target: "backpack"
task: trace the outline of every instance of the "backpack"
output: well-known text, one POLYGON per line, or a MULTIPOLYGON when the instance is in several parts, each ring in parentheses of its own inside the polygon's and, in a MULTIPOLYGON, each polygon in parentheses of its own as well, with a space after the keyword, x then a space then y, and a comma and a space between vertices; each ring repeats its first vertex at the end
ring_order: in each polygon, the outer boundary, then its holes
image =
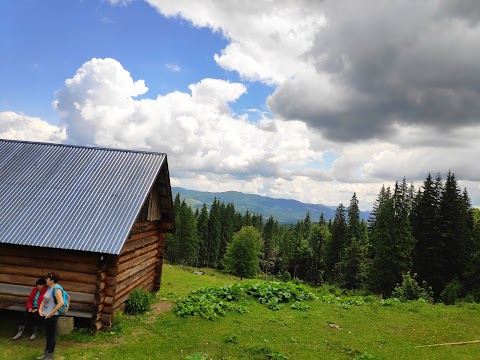
POLYGON ((60 289, 62 292, 63 299, 64 303, 58 310, 59 315, 64 315, 68 312, 69 306, 69 301, 70 297, 66 291, 59 285, 55 285, 52 290, 52 295, 56 304, 58 303, 56 298, 55 295, 55 291, 56 289, 60 289))

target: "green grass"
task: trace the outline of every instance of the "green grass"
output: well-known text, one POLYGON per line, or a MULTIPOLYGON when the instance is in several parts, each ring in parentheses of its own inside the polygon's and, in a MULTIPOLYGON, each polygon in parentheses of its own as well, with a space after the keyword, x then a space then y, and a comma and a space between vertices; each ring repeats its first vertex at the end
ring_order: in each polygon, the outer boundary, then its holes
MULTIPOLYGON (((60 337, 57 342, 56 359, 135 359, 202 359, 202 354, 207 354, 204 359, 447 359, 475 359, 480 357, 480 344, 417 348, 421 345, 480 340, 480 304, 463 304, 456 306, 434 305, 416 302, 403 303, 396 306, 381 306, 378 299, 358 305, 351 301, 321 301, 325 290, 311 289, 320 299, 306 302, 308 311, 299 311, 286 306, 276 312, 253 300, 246 299, 240 304, 250 311, 242 314, 232 311, 214 321, 206 320, 200 317, 176 317, 173 310, 157 315, 152 313, 139 316, 120 316, 116 330, 91 336, 77 329, 72 335, 60 337)), ((202 287, 232 284, 239 279, 206 268, 206 275, 194 275, 192 269, 164 265, 162 287, 157 301, 172 301, 202 287)), ((15 320, 21 313, 6 314, 2 313, 0 331, 0 359, 33 359, 41 353, 45 343, 42 335, 35 341, 29 341, 27 336, 14 342, 9 338, 15 334, 15 320)))

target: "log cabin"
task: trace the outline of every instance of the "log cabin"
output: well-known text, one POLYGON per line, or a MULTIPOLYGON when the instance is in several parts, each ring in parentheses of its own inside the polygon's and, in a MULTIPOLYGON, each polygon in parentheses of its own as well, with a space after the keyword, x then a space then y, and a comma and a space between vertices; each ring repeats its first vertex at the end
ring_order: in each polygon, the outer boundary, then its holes
POLYGON ((175 230, 172 196, 166 154, 158 153, 0 139, 0 306, 9 310, 24 311, 27 298, 37 279, 52 271, 60 274, 60 283, 71 296, 70 316, 89 319, 92 330, 111 328, 115 310, 122 310, 131 291, 140 288, 155 292, 160 289, 166 234, 175 230))

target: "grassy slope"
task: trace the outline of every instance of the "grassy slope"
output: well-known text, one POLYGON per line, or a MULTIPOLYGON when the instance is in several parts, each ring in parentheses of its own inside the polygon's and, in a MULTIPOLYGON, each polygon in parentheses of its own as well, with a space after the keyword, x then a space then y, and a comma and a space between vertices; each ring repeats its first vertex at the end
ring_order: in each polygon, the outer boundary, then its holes
MULTIPOLYGON (((259 304, 251 302, 246 305, 249 310, 246 314, 230 313, 225 317, 213 322, 198 318, 178 318, 170 311, 157 316, 152 314, 139 317, 123 317, 121 333, 103 333, 93 337, 77 331, 72 335, 58 339, 56 359, 173 359, 182 359, 197 352, 207 353, 211 359, 265 359, 265 352, 279 353, 289 359, 352 359, 354 354, 368 353, 384 359, 476 359, 480 353, 480 344, 416 348, 417 345, 462 341, 480 340, 480 304, 467 304, 460 306, 431 305, 412 302, 392 307, 382 307, 378 303, 354 307, 348 310, 336 305, 316 300, 308 303, 311 309, 307 312, 284 308, 278 311, 273 311, 259 304), (332 322, 340 326, 341 331, 326 325, 332 322)), ((201 276, 175 266, 166 265, 164 269, 162 289, 158 295, 165 301, 171 301, 202 286, 232 284, 236 279, 211 270, 201 276)), ((39 340, 30 341, 25 337, 18 341, 9 340, 15 331, 14 319, 2 313, 0 332, 0 359, 33 359, 41 353, 44 345, 43 335, 39 340)))

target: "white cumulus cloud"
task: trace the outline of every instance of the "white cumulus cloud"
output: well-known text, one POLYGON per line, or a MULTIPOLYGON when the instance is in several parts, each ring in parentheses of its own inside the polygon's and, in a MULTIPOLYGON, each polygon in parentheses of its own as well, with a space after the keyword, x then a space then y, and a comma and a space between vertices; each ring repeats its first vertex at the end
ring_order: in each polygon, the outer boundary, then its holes
POLYGON ((32 117, 9 111, 5 112, 0 112, 0 138, 4 139, 29 141, 52 142, 62 142, 66 137, 65 129, 63 128, 52 125, 36 117, 32 117))

